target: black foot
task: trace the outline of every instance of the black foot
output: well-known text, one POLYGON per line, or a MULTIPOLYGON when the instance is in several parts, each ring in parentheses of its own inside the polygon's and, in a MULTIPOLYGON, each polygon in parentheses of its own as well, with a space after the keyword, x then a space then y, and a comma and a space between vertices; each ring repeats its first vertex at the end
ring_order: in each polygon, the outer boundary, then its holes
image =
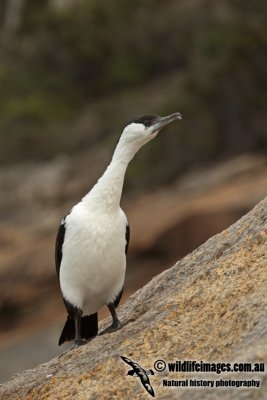
POLYGON ((108 327, 101 332, 100 331, 99 335, 103 335, 104 334, 113 332, 120 329, 126 325, 126 323, 122 323, 119 321, 115 322, 117 323, 113 323, 108 327))

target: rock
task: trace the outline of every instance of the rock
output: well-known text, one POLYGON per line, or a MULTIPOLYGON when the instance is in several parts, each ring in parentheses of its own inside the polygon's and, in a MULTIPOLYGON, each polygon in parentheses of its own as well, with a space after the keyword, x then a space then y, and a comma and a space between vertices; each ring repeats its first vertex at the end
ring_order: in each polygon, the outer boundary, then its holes
MULTIPOLYGON (((161 359, 166 361, 185 360, 202 360, 206 362, 267 362, 267 298, 266 294, 267 278, 266 244, 267 232, 267 197, 252 210, 252 211, 226 230, 210 239, 204 244, 169 269, 152 279, 149 283, 130 297, 119 310, 120 318, 128 324, 119 331, 97 337, 84 347, 68 352, 60 358, 56 358, 45 364, 14 376, 12 380, 0 386, 0 398, 9 400, 18 399, 122 399, 129 398, 140 399, 149 398, 138 378, 126 375, 130 368, 119 356, 125 356, 137 362, 146 369, 152 368, 156 374, 149 376, 157 398, 170 399, 265 399, 267 390, 267 372, 250 374, 205 374, 156 372, 154 366, 156 360, 161 359), (233 389, 181 389, 161 386, 163 379, 187 379, 235 379, 247 380, 252 378, 261 380, 260 388, 233 389)), ((107 318, 101 325, 102 329, 110 322, 107 318)))

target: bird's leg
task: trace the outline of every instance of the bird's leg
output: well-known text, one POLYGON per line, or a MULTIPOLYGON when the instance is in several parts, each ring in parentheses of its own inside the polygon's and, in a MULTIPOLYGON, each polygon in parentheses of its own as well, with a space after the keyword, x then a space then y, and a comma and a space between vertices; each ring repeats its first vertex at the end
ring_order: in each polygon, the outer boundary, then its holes
POLYGON ((75 326, 75 347, 77 347, 81 345, 81 318, 82 312, 79 310, 78 309, 74 316, 75 326))
POLYGON ((76 348, 88 342, 88 340, 84 339, 81 338, 81 324, 82 310, 78 309, 77 309, 74 315, 75 329, 75 339, 74 344, 72 348, 76 348))
POLYGON ((75 313, 73 315, 75 326, 75 336, 74 343, 70 348, 65 351, 58 357, 59 359, 70 351, 77 348, 82 345, 87 343, 88 341, 84 339, 81 338, 81 324, 82 310, 78 309, 75 309, 75 313))
POLYGON ((107 305, 112 317, 112 324, 100 333, 100 335, 104 335, 103 334, 112 332, 122 328, 125 324, 121 323, 118 318, 114 304, 115 303, 111 303, 107 305))

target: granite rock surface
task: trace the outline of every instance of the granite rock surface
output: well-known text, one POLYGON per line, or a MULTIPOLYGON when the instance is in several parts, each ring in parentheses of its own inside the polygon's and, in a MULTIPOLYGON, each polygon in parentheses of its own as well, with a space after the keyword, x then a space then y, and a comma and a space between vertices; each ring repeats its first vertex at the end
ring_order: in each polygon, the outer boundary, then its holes
MULTIPOLYGON (((0 386, 0 399, 18 399, 22 400, 39 399, 141 399, 150 398, 137 377, 126 375, 130 367, 121 360, 120 355, 125 356, 137 362, 145 369, 153 369, 155 375, 149 375, 150 382, 154 389, 156 398, 171 399, 266 399, 267 387, 267 235, 267 197, 250 212, 229 228, 210 239, 196 250, 170 268, 154 278, 145 286, 132 295, 118 311, 121 319, 127 323, 122 329, 113 333, 99 336, 83 347, 66 353, 60 358, 56 358, 47 363, 14 376, 12 380, 0 386), (253 362, 265 363, 265 372, 246 374, 209 374, 156 372, 154 362, 159 359, 167 361, 186 360, 202 360, 206 362, 253 362), (163 379, 172 380, 195 379, 210 380, 260 380, 260 388, 254 388, 180 389, 176 387, 163 387, 163 379)), ((102 322, 101 329, 109 324, 111 320, 107 319, 102 322)))

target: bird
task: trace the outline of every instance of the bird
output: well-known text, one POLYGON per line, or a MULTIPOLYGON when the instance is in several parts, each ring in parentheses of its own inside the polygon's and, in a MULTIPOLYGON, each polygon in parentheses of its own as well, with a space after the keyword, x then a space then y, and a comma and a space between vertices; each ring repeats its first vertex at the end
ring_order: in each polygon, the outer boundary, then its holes
POLYGON ((66 341, 74 341, 73 348, 78 347, 88 342, 98 334, 98 312, 103 306, 107 306, 112 317, 112 324, 99 334, 112 332, 125 326, 118 318, 116 310, 123 292, 126 267, 126 258, 130 237, 130 229, 127 218, 120 205, 125 173, 129 163, 140 148, 157 136, 162 129, 171 123, 182 118, 181 114, 177 112, 165 117, 161 117, 155 114, 138 117, 128 123, 123 130, 115 148, 111 161, 103 174, 92 188, 70 211, 61 221, 56 238, 55 257, 56 271, 63 300, 67 313, 67 318, 58 342, 59 346, 66 341))
POLYGON ((148 393, 153 397, 155 397, 155 394, 153 388, 150 383, 150 381, 148 377, 149 374, 154 375, 154 371, 152 369, 146 370, 142 368, 139 364, 126 357, 122 356, 121 355, 122 360, 126 363, 132 367, 132 369, 128 371, 127 375, 139 377, 141 381, 142 384, 148 393))

